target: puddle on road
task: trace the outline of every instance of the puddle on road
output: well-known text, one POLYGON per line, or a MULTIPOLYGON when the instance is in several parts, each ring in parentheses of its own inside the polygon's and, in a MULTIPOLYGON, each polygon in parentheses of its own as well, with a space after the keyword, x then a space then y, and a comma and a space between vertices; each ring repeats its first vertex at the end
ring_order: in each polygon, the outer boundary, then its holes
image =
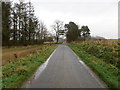
POLYGON ((39 67, 34 76, 34 79, 37 79, 45 68, 47 67, 49 60, 49 58, 46 62, 39 67))

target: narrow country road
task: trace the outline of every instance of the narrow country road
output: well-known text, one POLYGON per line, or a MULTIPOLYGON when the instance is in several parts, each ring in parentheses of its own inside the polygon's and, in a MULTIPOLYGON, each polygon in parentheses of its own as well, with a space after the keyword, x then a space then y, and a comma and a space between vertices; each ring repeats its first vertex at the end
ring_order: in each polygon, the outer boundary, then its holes
POLYGON ((37 79, 33 79, 32 82, 27 85, 27 88, 105 88, 105 86, 101 81, 82 61, 81 62, 78 58, 68 46, 64 45, 59 45, 55 52, 52 55, 49 59, 49 61, 46 67, 38 77, 37 75, 37 79))

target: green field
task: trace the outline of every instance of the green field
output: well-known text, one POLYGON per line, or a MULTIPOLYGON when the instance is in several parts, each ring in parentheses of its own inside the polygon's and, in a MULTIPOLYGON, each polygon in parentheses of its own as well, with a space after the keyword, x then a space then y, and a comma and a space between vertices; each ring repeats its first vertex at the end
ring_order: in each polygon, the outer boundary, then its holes
POLYGON ((105 40, 103 41, 95 41, 79 42, 74 42, 69 44, 69 45, 72 49, 86 64, 91 67, 93 71, 95 71, 100 77, 108 86, 110 88, 118 88, 118 84, 120 83, 118 80, 120 78, 119 73, 120 71, 119 67, 120 63, 118 54, 119 50, 117 49, 119 49, 118 42, 117 40, 105 40))
MULTIPOLYGON (((33 46, 32 49, 35 48, 37 49, 34 52, 30 53, 29 53, 25 56, 20 57, 15 60, 12 61, 7 64, 6 63, 3 67, 2 65, 2 75, 0 77, 2 77, 2 88, 17 88, 21 87, 21 86, 23 83, 25 81, 30 77, 41 64, 45 62, 45 61, 55 49, 58 46, 54 44, 50 44, 52 45, 45 45, 33 46)), ((15 49, 14 51, 15 47, 14 49, 5 50, 5 52, 9 51, 13 51, 14 53, 15 49)), ((24 50, 30 49, 31 47, 28 48, 27 46, 26 48, 24 47, 23 46, 24 50)), ((21 49, 19 50, 20 47, 17 47, 19 48, 15 48, 19 51, 23 50, 21 49)))

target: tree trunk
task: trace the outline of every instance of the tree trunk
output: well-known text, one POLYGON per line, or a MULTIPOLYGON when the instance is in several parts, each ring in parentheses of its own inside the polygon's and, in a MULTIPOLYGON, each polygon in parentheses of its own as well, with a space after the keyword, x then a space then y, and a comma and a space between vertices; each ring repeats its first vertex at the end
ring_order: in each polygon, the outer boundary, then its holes
POLYGON ((58 35, 57 38, 57 44, 59 40, 59 39, 58 35))

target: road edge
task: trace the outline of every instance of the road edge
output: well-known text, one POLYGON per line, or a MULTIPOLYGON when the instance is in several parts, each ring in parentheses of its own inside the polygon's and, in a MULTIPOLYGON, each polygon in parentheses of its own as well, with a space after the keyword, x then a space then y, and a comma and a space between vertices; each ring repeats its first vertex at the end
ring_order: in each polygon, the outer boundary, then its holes
POLYGON ((38 78, 40 74, 44 71, 48 64, 50 59, 52 56, 56 51, 57 47, 56 48, 46 60, 45 62, 38 67, 31 77, 26 80, 21 87, 22 88, 30 88, 28 87, 32 82, 32 81, 38 78), (37 77, 36 75, 37 73, 37 77))
POLYGON ((105 82, 101 80, 101 79, 89 66, 85 64, 79 56, 77 56, 75 52, 68 46, 73 53, 79 61, 79 63, 80 63, 84 66, 82 67, 86 67, 85 68, 94 79, 95 77, 95 79, 102 88, 108 88, 108 87, 105 82))

